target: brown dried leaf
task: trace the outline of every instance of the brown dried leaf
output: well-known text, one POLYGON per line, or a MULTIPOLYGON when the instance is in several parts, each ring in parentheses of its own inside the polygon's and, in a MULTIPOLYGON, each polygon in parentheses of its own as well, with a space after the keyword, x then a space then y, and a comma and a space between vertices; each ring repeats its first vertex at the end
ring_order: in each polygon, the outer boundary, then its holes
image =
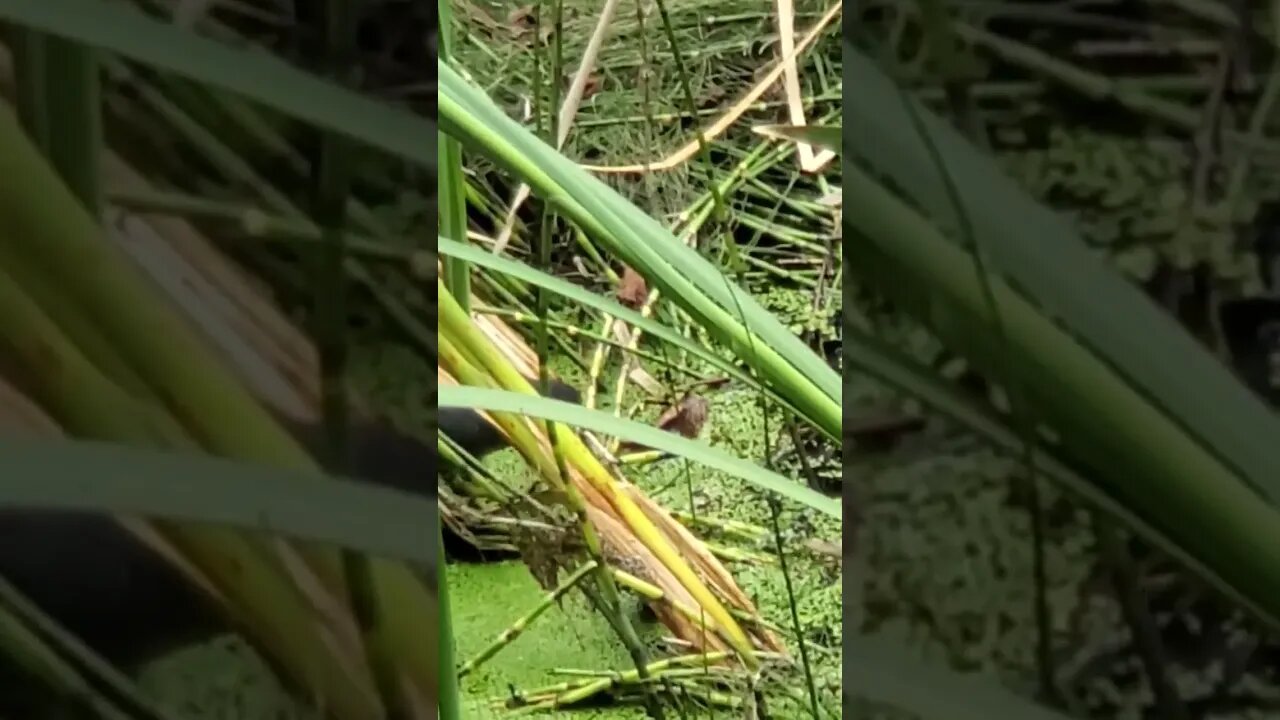
POLYGON ((709 414, 709 403, 703 396, 688 394, 678 404, 664 412, 657 422, 657 426, 661 429, 679 434, 691 439, 696 439, 701 433, 709 414))
POLYGON ((648 290, 646 280, 630 266, 625 266, 623 275, 616 296, 620 303, 627 307, 637 311, 641 309, 648 295, 648 290))
MULTIPOLYGON (((704 397, 694 394, 686 394, 680 402, 664 411, 655 424, 659 429, 678 434, 694 440, 700 435, 709 415, 709 403, 704 397)), ((619 449, 623 452, 645 448, 643 445, 630 442, 622 442, 619 449)))

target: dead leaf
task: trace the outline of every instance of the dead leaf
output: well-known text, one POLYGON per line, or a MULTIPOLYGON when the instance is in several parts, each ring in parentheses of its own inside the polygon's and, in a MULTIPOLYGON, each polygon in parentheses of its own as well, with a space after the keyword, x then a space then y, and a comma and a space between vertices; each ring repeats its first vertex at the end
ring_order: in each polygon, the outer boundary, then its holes
MULTIPOLYGON (((655 424, 659 429, 678 434, 690 439, 698 439, 709 416, 709 403, 704 397, 690 393, 685 395, 680 402, 664 411, 655 424)), ((643 445, 624 441, 620 446, 620 452, 643 449, 643 445)))
POLYGON ((675 432, 691 439, 695 439, 700 435, 709 414, 709 403, 703 396, 688 394, 674 407, 667 410, 658 420, 657 426, 661 429, 671 432, 675 432))
POLYGON ((620 303, 629 308, 639 311, 643 306, 648 294, 647 284, 644 278, 630 266, 626 266, 616 296, 620 303))

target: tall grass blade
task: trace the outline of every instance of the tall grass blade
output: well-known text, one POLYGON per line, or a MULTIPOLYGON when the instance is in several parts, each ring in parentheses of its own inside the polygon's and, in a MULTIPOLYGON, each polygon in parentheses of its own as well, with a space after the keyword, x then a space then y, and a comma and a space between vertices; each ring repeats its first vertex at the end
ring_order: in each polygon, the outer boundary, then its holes
POLYGON ((295 68, 261 50, 232 47, 198 37, 123 6, 92 0, 0 0, 0 18, 110 52, 214 87, 236 93, 295 118, 377 148, 433 173, 436 169, 436 150, 425 139, 437 131, 433 121, 370 99, 295 68))
POLYGON ((842 518, 842 509, 838 500, 825 496, 798 483, 713 447, 649 425, 573 404, 538 396, 486 388, 462 386, 441 386, 439 390, 438 407, 474 408, 493 412, 510 413, 548 420, 605 434, 614 435, 650 447, 668 452, 744 480, 762 489, 799 503, 837 519, 842 518))
POLYGON ((960 197, 996 273, 1006 276, 1027 299, 1064 327, 1186 430, 1190 437, 1238 471, 1273 504, 1280 500, 1280 447, 1273 441, 1280 429, 1277 418, 1212 356, 1159 308, 1088 249, 1063 218, 1039 204, 945 122, 903 92, 846 40, 844 55, 844 83, 857 97, 845 103, 845 160, 861 163, 888 178, 937 222, 955 223, 953 205, 930 149, 932 144, 957 185, 960 197), (911 116, 918 115, 927 132, 925 139, 916 134, 911 116))
POLYGON ((147 450, 109 443, 0 439, 0 475, 7 480, 0 485, 0 507, 147 516, 182 522, 223 525, 242 530, 267 532, 295 539, 357 550, 382 558, 406 561, 424 568, 433 566, 437 554, 433 528, 423 520, 438 518, 436 503, 400 492, 347 480, 309 481, 308 475, 193 454, 147 450))
POLYGON ((835 439, 840 436, 840 381, 835 372, 747 293, 725 279, 721 271, 620 195, 508 118, 491 100, 447 65, 440 64, 440 127, 503 165, 624 261, 635 268, 747 363, 779 393, 787 394, 806 419, 835 439))

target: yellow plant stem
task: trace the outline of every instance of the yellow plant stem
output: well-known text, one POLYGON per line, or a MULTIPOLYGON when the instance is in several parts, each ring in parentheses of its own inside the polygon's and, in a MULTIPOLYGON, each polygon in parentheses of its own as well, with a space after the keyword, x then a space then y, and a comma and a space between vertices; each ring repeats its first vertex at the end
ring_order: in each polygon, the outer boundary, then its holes
MULTIPOLYGON (((269 639, 268 646, 280 650, 298 672, 303 685, 313 691, 328 687, 337 691, 334 703, 348 718, 372 717, 370 699, 348 675, 326 665, 313 625, 317 620, 295 586, 284 581, 283 570, 273 556, 261 552, 243 535, 230 531, 156 523, 166 537, 194 560, 197 567, 209 575, 258 637, 269 639)), ((145 421, 137 403, 101 373, 65 338, 9 275, 0 268, 0 357, 7 366, 19 369, 36 400, 68 422, 70 431, 89 432, 105 440, 144 446, 171 446, 164 436, 169 433, 145 421)))
MULTIPOLYGON (((8 108, 0 107, 0 258, 19 256, 47 288, 57 288, 65 300, 60 310, 90 319, 135 375, 145 379, 150 390, 202 447, 222 456, 289 469, 316 471, 316 464, 243 387, 145 277, 112 243, 105 242, 98 224, 69 193, 22 132, 8 108)), ((395 604, 394 612, 388 610, 386 631, 405 655, 397 658, 414 683, 426 684, 436 679, 434 652, 423 649, 434 619, 435 603, 406 566, 381 560, 373 562, 380 603, 395 604)), ((341 651, 320 644, 314 625, 288 633, 275 633, 261 624, 253 625, 259 640, 271 639, 267 648, 288 658, 291 672, 309 668, 306 681, 337 717, 364 718, 371 712, 362 691, 340 696, 355 677, 341 651)), ((309 547, 301 552, 330 594, 340 599, 344 585, 338 553, 334 549, 309 547)), ((204 562, 226 563, 219 574, 219 589, 243 600, 243 594, 222 584, 247 584, 231 564, 211 550, 202 557, 204 562)), ((245 550, 263 558, 276 552, 259 541, 245 541, 245 550)), ((239 607, 244 612, 263 612, 261 608, 239 607)), ((287 613, 277 615, 287 627, 287 613)), ((257 601, 273 602, 265 596, 257 601)))
MULTIPOLYGON (((579 439, 565 427, 557 435, 565 456, 579 469, 594 489, 604 497, 643 543, 691 594, 738 653, 745 664, 753 669, 758 666, 753 645, 746 634, 723 605, 637 506, 617 488, 607 470, 579 439)), ((438 282, 438 300, 441 337, 441 359, 445 357, 445 340, 459 343, 462 347, 454 351, 456 358, 467 356, 475 359, 507 389, 531 395, 536 394, 528 381, 503 360, 485 337, 472 326, 470 319, 444 287, 443 282, 438 282)), ((525 427, 517 428, 530 445, 520 450, 553 482, 559 476, 546 456, 533 450, 537 446, 525 427)), ((565 492, 576 506, 583 502, 570 483, 564 483, 565 492)), ((517 423, 496 412, 494 417, 506 429, 516 429, 517 423)))

